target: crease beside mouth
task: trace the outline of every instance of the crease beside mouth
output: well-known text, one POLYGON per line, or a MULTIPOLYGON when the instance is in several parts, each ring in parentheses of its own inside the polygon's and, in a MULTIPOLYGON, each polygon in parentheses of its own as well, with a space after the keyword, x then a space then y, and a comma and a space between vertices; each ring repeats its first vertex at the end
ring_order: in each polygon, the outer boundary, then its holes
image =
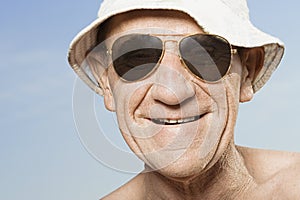
POLYGON ((161 118, 157 118, 149 119, 150 120, 154 123, 156 124, 163 125, 176 125, 188 123, 196 121, 203 117, 205 114, 201 115, 199 115, 176 120, 174 119, 170 119, 164 118, 166 119, 161 118))

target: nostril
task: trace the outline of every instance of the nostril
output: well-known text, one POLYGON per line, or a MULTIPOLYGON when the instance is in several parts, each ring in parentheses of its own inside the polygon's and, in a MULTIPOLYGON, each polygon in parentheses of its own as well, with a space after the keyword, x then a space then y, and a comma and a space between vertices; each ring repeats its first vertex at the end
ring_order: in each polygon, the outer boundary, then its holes
POLYGON ((182 103, 188 99, 194 96, 195 92, 194 94, 193 90, 189 91, 186 87, 188 86, 184 85, 179 86, 175 87, 171 87, 171 88, 164 85, 159 84, 155 84, 151 90, 151 94, 153 99, 157 101, 159 101, 165 104, 175 106, 173 105, 178 105, 182 103))
POLYGON ((166 104, 172 105, 176 105, 180 103, 180 99, 179 98, 175 93, 176 92, 171 91, 171 89, 161 85, 157 85, 159 86, 154 87, 152 95, 153 99, 160 101, 166 104))

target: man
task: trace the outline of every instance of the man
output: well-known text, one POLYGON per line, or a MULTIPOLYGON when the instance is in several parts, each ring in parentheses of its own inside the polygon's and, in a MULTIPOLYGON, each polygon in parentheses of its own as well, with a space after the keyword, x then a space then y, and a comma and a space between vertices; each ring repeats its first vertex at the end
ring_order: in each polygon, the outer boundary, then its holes
POLYGON ((78 75, 97 93, 103 95, 106 108, 116 113, 120 130, 124 139, 131 149, 145 164, 145 170, 123 186, 103 199, 300 199, 300 194, 300 158, 300 154, 246 148, 235 145, 233 137, 239 103, 250 101, 256 91, 262 87, 280 62, 283 52, 283 45, 281 41, 258 30, 250 23, 246 2, 242 0, 213 0, 209 1, 195 0, 142 0, 138 1, 108 0, 103 2, 99 12, 99 18, 79 34, 72 43, 69 54, 69 62, 78 75))

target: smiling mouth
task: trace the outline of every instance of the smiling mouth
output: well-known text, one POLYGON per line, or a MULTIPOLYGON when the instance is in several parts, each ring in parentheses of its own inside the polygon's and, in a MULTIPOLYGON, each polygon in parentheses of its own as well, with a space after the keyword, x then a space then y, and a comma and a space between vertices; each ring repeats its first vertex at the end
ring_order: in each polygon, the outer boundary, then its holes
POLYGON ((163 125, 175 125, 182 124, 186 123, 193 122, 203 117, 204 115, 205 114, 201 115, 186 118, 178 119, 169 119, 157 118, 149 119, 156 124, 163 125))

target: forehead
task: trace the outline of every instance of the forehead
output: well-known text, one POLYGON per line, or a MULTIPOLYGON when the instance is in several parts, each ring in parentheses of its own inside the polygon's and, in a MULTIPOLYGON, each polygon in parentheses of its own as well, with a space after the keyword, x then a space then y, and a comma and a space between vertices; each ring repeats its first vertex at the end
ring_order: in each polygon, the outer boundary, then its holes
POLYGON ((182 12, 169 10, 136 10, 113 16, 109 22, 109 31, 106 36, 111 36, 121 34, 125 32, 140 32, 155 33, 155 31, 164 32, 172 32, 182 34, 203 33, 203 29, 195 22, 195 20, 188 15, 182 12))

